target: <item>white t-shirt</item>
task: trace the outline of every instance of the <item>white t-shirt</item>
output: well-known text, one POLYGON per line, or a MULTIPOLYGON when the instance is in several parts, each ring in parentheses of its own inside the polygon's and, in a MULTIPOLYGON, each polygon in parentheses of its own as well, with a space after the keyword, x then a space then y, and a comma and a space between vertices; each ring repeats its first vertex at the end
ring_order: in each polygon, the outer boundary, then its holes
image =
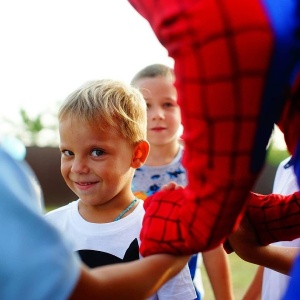
MULTIPOLYGON (((284 294, 290 277, 280 273, 264 267, 263 281, 262 290, 262 300, 280 300, 284 294)), ((299 190, 296 177, 294 173, 293 167, 294 166, 290 164, 291 156, 280 163, 277 170, 275 177, 273 188, 273 193, 277 194, 288 195, 293 193, 299 190)), ((288 247, 300 247, 300 240, 299 238, 292 241, 285 241, 274 243, 273 245, 283 246, 288 247)))
MULTIPOLYGON (((79 199, 67 205, 52 211, 45 215, 45 218, 67 236, 73 245, 73 250, 78 252, 82 259, 86 263, 91 267, 95 267, 101 265, 130 261, 139 259, 139 246, 140 242, 139 237, 144 214, 143 201, 140 200, 136 208, 127 216, 117 221, 113 222, 100 224, 88 222, 81 217, 78 210, 78 205, 79 199)), ((186 267, 177 275, 169 281, 154 295, 149 299, 176 299, 180 300, 185 299, 195 299, 196 295, 187 264, 186 267)))

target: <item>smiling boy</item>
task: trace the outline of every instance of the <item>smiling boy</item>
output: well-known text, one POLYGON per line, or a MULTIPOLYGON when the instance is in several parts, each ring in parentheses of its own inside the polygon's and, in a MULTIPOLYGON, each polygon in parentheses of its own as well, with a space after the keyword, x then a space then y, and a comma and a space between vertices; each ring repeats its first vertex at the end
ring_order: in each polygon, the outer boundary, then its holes
MULTIPOLYGON (((78 252, 83 262, 90 267, 95 267, 136 260, 140 258, 139 251, 139 237, 144 214, 143 202, 135 197, 131 189, 132 179, 137 168, 141 167, 148 155, 149 145, 146 139, 146 103, 138 90, 119 81, 107 80, 100 80, 87 83, 69 96, 59 110, 59 125, 61 160, 61 173, 69 188, 80 198, 76 201, 72 202, 47 214, 45 218, 61 231, 71 240, 74 251, 78 252)), ((195 293, 187 264, 182 271, 160 288, 151 299, 195 299, 195 293)))

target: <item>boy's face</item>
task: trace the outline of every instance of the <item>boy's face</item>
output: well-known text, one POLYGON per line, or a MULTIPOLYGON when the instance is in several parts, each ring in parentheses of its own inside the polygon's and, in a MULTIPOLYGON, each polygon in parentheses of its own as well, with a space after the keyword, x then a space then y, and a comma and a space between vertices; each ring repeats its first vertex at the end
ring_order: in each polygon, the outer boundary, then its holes
POLYGON ((110 128, 104 131, 100 131, 86 122, 77 120, 70 121, 68 117, 59 123, 61 159, 61 172, 64 179, 69 187, 85 204, 95 206, 108 204, 111 199, 115 199, 114 204, 122 204, 122 201, 127 201, 132 198, 131 187, 131 182, 134 170, 131 165, 134 147, 118 134, 117 130, 110 128))
POLYGON ((160 145, 169 143, 178 140, 178 132, 181 122, 181 118, 179 105, 177 103, 177 93, 173 84, 170 80, 160 76, 153 78, 147 78, 139 79, 135 84, 140 90, 147 104, 147 139, 151 145, 160 145))

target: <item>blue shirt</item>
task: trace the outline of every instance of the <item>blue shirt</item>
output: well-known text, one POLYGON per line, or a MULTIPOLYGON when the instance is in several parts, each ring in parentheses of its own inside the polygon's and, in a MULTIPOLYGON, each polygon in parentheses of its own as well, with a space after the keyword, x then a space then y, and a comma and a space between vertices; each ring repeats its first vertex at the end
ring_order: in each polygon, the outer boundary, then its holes
POLYGON ((44 219, 40 212, 39 200, 36 187, 33 182, 33 173, 26 163, 17 161, 0 148, 0 164, 1 168, 0 185, 0 197, 1 201, 0 210, 0 299, 6 300, 17 300, 26 298, 32 300, 52 300, 67 299, 77 282, 80 273, 79 268, 78 259, 68 247, 58 232, 49 224, 44 219))

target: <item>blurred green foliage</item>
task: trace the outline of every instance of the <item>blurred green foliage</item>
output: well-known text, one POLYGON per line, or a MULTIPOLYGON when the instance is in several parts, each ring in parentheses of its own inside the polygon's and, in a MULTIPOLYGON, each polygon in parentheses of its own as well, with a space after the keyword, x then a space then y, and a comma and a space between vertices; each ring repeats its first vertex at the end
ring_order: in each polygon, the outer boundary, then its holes
POLYGON ((42 121, 42 114, 37 115, 35 118, 30 118, 27 112, 22 108, 20 110, 20 114, 23 124, 25 131, 27 131, 31 136, 31 143, 35 145, 37 142, 39 133, 44 129, 44 125, 42 121))
POLYGON ((271 143, 270 147, 268 149, 266 159, 266 163, 276 166, 282 161, 289 156, 290 156, 289 151, 288 153, 287 149, 280 149, 275 146, 274 147, 274 143, 271 143))
POLYGON ((57 146, 58 137, 57 134, 58 126, 56 114, 55 114, 50 111, 43 112, 33 116, 29 114, 30 113, 23 108, 19 108, 19 120, 16 118, 12 120, 4 116, 0 116, 0 120, 2 125, 2 135, 6 136, 13 136, 17 138, 23 142, 27 146, 57 146))

